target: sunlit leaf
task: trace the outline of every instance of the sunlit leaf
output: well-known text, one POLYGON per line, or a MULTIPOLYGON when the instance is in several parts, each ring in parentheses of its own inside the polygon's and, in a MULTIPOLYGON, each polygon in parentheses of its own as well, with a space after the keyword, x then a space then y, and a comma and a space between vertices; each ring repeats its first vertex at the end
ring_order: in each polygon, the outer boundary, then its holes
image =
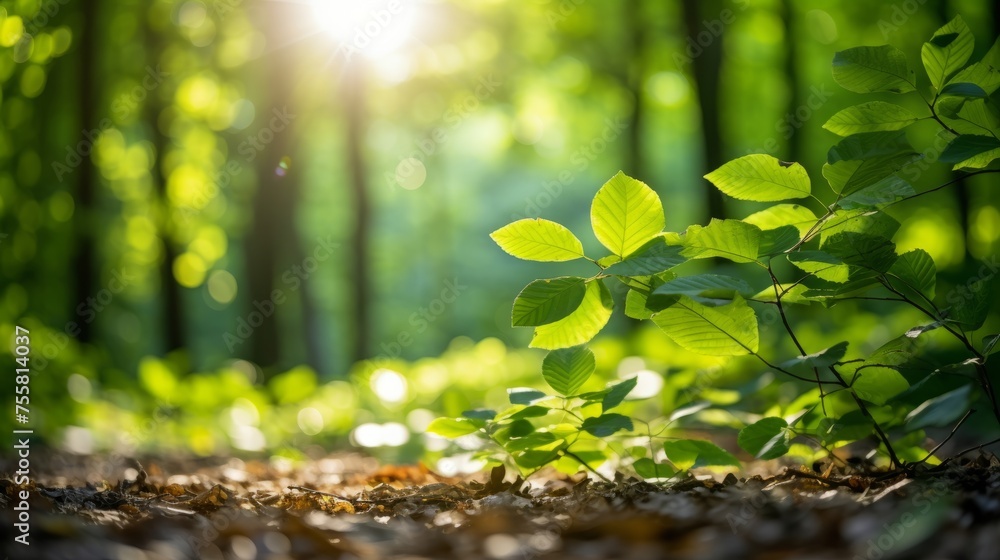
POLYGON ((593 201, 591 212, 592 227, 597 238, 605 247, 620 257, 627 257, 637 250, 662 231, 665 223, 663 209, 658 195, 644 183, 619 172, 606 183, 598 192, 593 201))
POLYGON ((561 277, 557 278, 533 281, 521 291, 515 299, 512 314, 512 326, 537 326, 552 323, 567 317, 581 305, 587 290, 586 284, 587 280, 579 277, 561 277))
POLYGON ((850 267, 843 260, 824 251, 812 250, 806 250, 791 253, 786 257, 794 266, 819 278, 830 282, 843 283, 849 281, 850 267))
POLYGON ((915 75, 908 67, 905 55, 894 47, 886 45, 874 47, 857 47, 836 53, 833 62, 833 73, 835 81, 847 90, 857 93, 873 93, 880 92, 903 93, 914 91, 915 75))
POLYGON ((979 169, 984 168, 1000 157, 1000 140, 993 136, 964 134, 957 137, 944 149, 939 157, 939 161, 946 163, 955 163, 954 169, 979 169))
POLYGON ((606 389, 606 393, 602 400, 602 411, 605 412, 620 405, 628 395, 637 385, 637 378, 633 377, 615 384, 606 389))
POLYGON ((861 399, 882 406, 886 401, 909 388, 909 384, 906 380, 897 370, 885 367, 869 367, 859 370, 856 374, 851 387, 861 399))
POLYGON ((676 343, 686 349, 697 353, 721 356, 730 356, 741 355, 757 351, 759 342, 758 327, 755 313, 738 294, 730 304, 717 307, 709 307, 701 304, 686 296, 681 296, 675 304, 653 316, 653 321, 676 343))
POLYGON ((686 237, 682 254, 686 257, 696 259, 718 257, 740 263, 755 262, 759 255, 759 249, 761 241, 761 230, 755 226, 736 220, 724 220, 712 219, 707 227, 693 226, 689 227, 686 237))
POLYGON ((449 438, 455 438, 474 433, 480 429, 485 425, 484 421, 480 419, 460 418, 437 418, 429 424, 426 431, 438 435, 449 438))
POLYGON ((673 477, 677 473, 670 465, 657 463, 651 459, 643 457, 637 460, 632 464, 633 468, 639 476, 645 479, 660 479, 673 477))
POLYGON ((770 230, 789 225, 795 226, 799 231, 801 235, 805 235, 816 222, 816 216, 811 210, 804 206, 797 204, 778 204, 753 214, 743 219, 743 222, 756 226, 762 230, 770 230))
POLYGON ((824 124, 822 127, 840 136, 847 136, 864 132, 893 131, 902 129, 917 121, 917 116, 901 106, 880 101, 873 101, 844 109, 837 113, 824 124))
POLYGON ((800 238, 798 229, 793 226, 789 225, 769 230, 763 231, 760 238, 759 253, 762 256, 771 256, 783 253, 794 247, 799 242, 800 238))
POLYGON ((648 242, 625 259, 608 267, 605 271, 608 274, 626 276, 647 276, 659 274, 687 261, 681 254, 683 247, 679 245, 668 245, 663 237, 658 236, 648 242))
POLYGON ((925 68, 932 84, 939 91, 949 76, 953 74, 965 65, 971 56, 974 48, 974 37, 961 17, 958 16, 937 30, 929 41, 924 44, 921 51, 921 57, 925 68))
POLYGON ((654 290, 653 294, 664 296, 678 296, 683 295, 693 297, 700 297, 726 299, 732 299, 736 294, 748 297, 756 291, 743 279, 735 277, 707 273, 682 277, 664 283, 654 290))
POLYGON ((809 195, 811 188, 808 174, 800 164, 783 162, 767 154, 752 154, 730 161, 704 177, 712 183, 722 192, 736 199, 764 202, 770 202, 805 197, 809 195))
POLYGON ((936 266, 931 256, 925 251, 921 249, 914 249, 899 256, 888 272, 896 276, 909 287, 920 292, 930 299, 934 298, 936 282, 936 266))
POLYGON ((542 370, 543 378, 555 391, 564 396, 574 395, 595 370, 595 358, 593 352, 582 346, 556 350, 549 353, 543 361, 542 370))
POLYGON ((783 368, 790 369, 802 366, 810 368, 825 368, 833 365, 842 359, 845 355, 849 342, 843 341, 821 351, 806 355, 797 357, 782 364, 783 368))
POLYGON ((584 256, 582 244, 568 229, 558 223, 541 219, 522 219, 507 225, 493 232, 490 237, 508 254, 525 260, 557 262, 573 260, 584 256))
POLYGON ((551 350, 581 345, 592 339, 606 324, 611 317, 613 305, 610 292, 601 280, 596 280, 587 283, 585 296, 579 306, 569 315, 559 321, 536 327, 530 346, 534 348, 539 348, 551 350))
POLYGON ((548 395, 540 391, 528 388, 512 388, 507 391, 510 402, 513 404, 529 405, 541 400, 548 398, 548 395))
POLYGON ((822 250, 849 265, 861 267, 882 273, 887 272, 897 259, 894 242, 886 238, 862 233, 848 232, 842 232, 832 236, 822 244, 822 250))

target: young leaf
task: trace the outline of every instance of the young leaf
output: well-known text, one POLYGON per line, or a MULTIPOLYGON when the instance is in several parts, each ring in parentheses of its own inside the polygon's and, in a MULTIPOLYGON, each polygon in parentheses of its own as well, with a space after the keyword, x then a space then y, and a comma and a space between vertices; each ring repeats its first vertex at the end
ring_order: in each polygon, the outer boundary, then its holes
POLYGON ((920 292, 930 299, 934 299, 936 280, 936 266, 931 256, 925 251, 921 249, 915 249, 899 256, 888 272, 895 275, 909 287, 920 292))
POLYGON ((511 439, 503 446, 507 451, 512 453, 522 451, 539 448, 553 443, 557 441, 556 436, 549 432, 533 432, 520 437, 511 439))
POLYGON ((507 225, 493 232, 490 237, 508 254, 525 260, 555 262, 570 261, 584 256, 582 244, 566 227, 552 221, 540 219, 522 219, 507 225))
POLYGON ((516 464, 520 467, 526 469, 536 469, 541 467, 558 459, 560 455, 558 450, 528 450, 514 458, 516 464))
POLYGON ((654 290, 653 294, 663 296, 676 296, 683 295, 693 297, 700 297, 724 299, 731 299, 737 294, 749 297, 755 292, 748 283, 742 279, 735 277, 705 273, 707 274, 693 275, 679 278, 666 282, 654 290))
POLYGON ((605 271, 608 274, 633 277, 638 276, 648 276, 661 273, 681 264, 687 260, 680 255, 684 247, 677 245, 670 246, 662 236, 657 236, 638 249, 627 258, 608 267, 605 271))
POLYGON ((965 65, 968 61, 974 49, 974 39, 971 32, 961 17, 957 16, 947 24, 936 31, 930 40, 923 45, 921 52, 922 61, 932 84, 937 90, 941 90, 942 86, 947 78, 965 65))
POLYGON ((783 162, 767 154, 752 154, 730 161, 704 177, 724 193, 736 199, 763 202, 772 202, 809 196, 811 188, 808 174, 800 164, 783 162))
POLYGON ((654 312, 652 309, 647 308, 648 294, 642 292, 631 288, 626 295, 625 312, 625 316, 638 320, 643 320, 651 318, 654 312))
POLYGON ((519 405, 530 405, 536 402, 544 399, 549 396, 540 391, 528 388, 511 388, 507 390, 509 399, 512 404, 519 405))
POLYGON ((682 253, 685 257, 696 259, 718 257, 739 263, 757 262, 761 240, 761 230, 755 226, 736 220, 729 219, 725 220, 712 219, 707 227, 691 226, 688 231, 682 253))
POLYGON ((799 242, 800 238, 798 229, 794 226, 788 225, 762 232, 760 240, 759 253, 762 256, 772 256, 777 255, 789 250, 799 242))
POLYGON ((426 431, 435 434, 448 438, 456 438, 476 432, 485 425, 484 421, 480 419, 458 418, 437 418, 429 424, 426 431))
POLYGON ((957 420, 968 410, 971 385, 963 385, 963 386, 926 401, 909 412, 906 417, 906 429, 914 431, 929 427, 940 427, 950 425, 957 420))
POLYGON ((805 235, 816 222, 816 215, 806 207, 798 204, 780 204, 752 214, 741 221, 755 226, 765 231, 788 225, 796 226, 801 235, 805 235))
POLYGON ((833 62, 833 75, 836 82, 847 90, 857 93, 875 93, 880 92, 903 93, 914 91, 915 75, 908 67, 905 55, 895 47, 885 45, 876 47, 857 47, 836 53, 833 62))
POLYGON ((656 462, 649 458, 643 457, 635 461, 632 466, 638 475, 644 479, 661 479, 670 478, 676 475, 676 471, 668 465, 656 462))
POLYGON ((900 130, 917 121, 917 116, 908 110, 898 105, 879 101, 873 101, 844 109, 833 116, 822 127, 840 136, 847 136, 864 132, 893 131, 900 130))
POLYGON ((584 298, 577 309, 564 318, 555 322, 536 327, 530 347, 551 350, 581 345, 592 339, 606 324, 611 317, 613 306, 610 292, 601 280, 587 282, 584 298))
POLYGON ((676 343, 689 351, 716 356, 733 356, 754 353, 758 350, 759 339, 758 326, 755 314, 741 297, 735 296, 733 302, 727 305, 718 307, 709 307, 701 304, 686 296, 681 296, 674 305, 653 316, 653 321, 676 343))
POLYGON ((670 462, 681 470, 687 470, 698 467, 727 466, 739 467, 740 463, 734 456, 709 441, 683 439, 681 440, 669 440, 664 443, 664 449, 670 462))
POLYGON ((533 281, 521 291, 515 299, 512 314, 512 326, 538 326, 555 322, 566 317, 579 307, 586 293, 586 279, 578 277, 560 277, 558 278, 533 281))
POLYGON ((633 424, 631 419, 623 415, 615 413, 605 413, 598 417, 586 418, 581 425, 582 429, 598 437, 607 437, 621 430, 633 430, 633 424))
POLYGON ((598 192, 593 201, 591 212, 592 227, 597 238, 602 244, 616 255, 623 258, 630 255, 663 230, 665 222, 663 207, 658 195, 644 183, 619 172, 606 183, 598 192))
POLYGON ((574 395, 587 380, 595 370, 595 358, 593 352, 584 346, 575 347, 551 351, 543 360, 542 373, 545 380, 556 392, 564 396, 574 395))
POLYGON ((737 441, 740 448, 759 459, 766 460, 778 458, 786 454, 789 450, 789 437, 788 424, 784 419, 776 417, 768 417, 760 420, 744 428, 739 432, 737 441))

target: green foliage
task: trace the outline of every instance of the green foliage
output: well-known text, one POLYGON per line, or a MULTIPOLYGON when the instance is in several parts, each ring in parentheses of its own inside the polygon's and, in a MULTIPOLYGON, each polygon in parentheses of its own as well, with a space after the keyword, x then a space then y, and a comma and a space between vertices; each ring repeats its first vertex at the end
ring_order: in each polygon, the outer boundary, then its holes
MULTIPOLYGON (((721 358, 748 356, 766 370, 783 374, 809 387, 784 408, 773 402, 767 414, 738 431, 738 446, 753 458, 775 459, 793 452, 792 439, 802 434, 830 449, 873 437, 893 467, 904 467, 901 457, 911 457, 921 430, 962 421, 978 394, 968 378, 980 379, 980 389, 1000 423, 1000 411, 989 385, 985 359, 997 346, 997 334, 984 338, 977 347, 969 334, 983 325, 989 312, 992 275, 973 283, 959 296, 937 301, 937 268, 930 253, 920 248, 899 252, 893 238, 902 225, 884 209, 945 186, 918 192, 899 172, 924 156, 909 143, 905 129, 921 119, 933 119, 950 139, 940 158, 958 169, 983 169, 1000 155, 998 135, 982 135, 986 116, 996 115, 989 95, 1000 87, 996 44, 983 61, 966 67, 973 50, 973 36, 959 17, 936 32, 921 53, 933 91, 926 117, 898 105, 875 100, 842 110, 823 126, 841 138, 829 151, 822 172, 833 191, 831 204, 814 195, 804 167, 761 154, 741 156, 705 176, 721 192, 739 200, 773 202, 809 197, 823 204, 820 215, 802 204, 774 204, 743 219, 711 220, 707 226, 689 225, 680 233, 664 232, 663 204, 652 188, 619 172, 596 193, 590 214, 594 234, 611 255, 585 258, 597 268, 592 277, 567 277, 533 282, 515 299, 513 325, 536 327, 532 346, 553 350, 542 363, 543 378, 558 395, 528 389, 509 392, 513 409, 479 420, 485 423, 477 432, 501 448, 494 460, 508 459, 527 470, 573 458, 590 471, 618 453, 617 466, 629 465, 641 477, 661 481, 691 468, 740 466, 736 457, 709 442, 661 436, 672 423, 703 414, 714 402, 696 403, 666 418, 642 421, 615 410, 638 384, 635 377, 595 392, 578 393, 595 372, 595 355, 581 345, 591 340, 607 322, 614 304, 604 281, 616 280, 625 288, 625 315, 656 324, 681 350, 721 358), (915 326, 865 355, 868 338, 854 344, 839 332, 819 351, 801 344, 817 345, 817 336, 801 337, 788 304, 825 309, 859 298, 895 303, 918 311, 932 322, 915 326), (953 337, 969 352, 953 363, 927 368, 920 355, 929 332, 953 337), (769 307, 768 326, 777 325, 797 352, 778 361, 781 344, 761 345, 762 308, 769 307), (704 271, 685 275, 687 260, 725 261, 727 275, 704 271), (961 121, 980 127, 977 133, 962 133, 961 121), (939 372, 975 374, 944 379, 939 372), (661 438, 665 464, 653 445, 661 438), (762 270, 770 282, 760 284, 762 270), (638 439, 645 445, 625 447, 638 439), (896 454, 894 442, 907 454, 896 454)), ((902 52, 891 46, 853 48, 836 54, 833 75, 844 88, 859 93, 917 93, 917 79, 902 52)), ((738 406, 750 393, 715 392, 715 403, 738 406)), ((544 222, 566 240, 578 239, 559 225, 544 222)), ((448 423, 438 430, 471 433, 468 418, 460 431, 448 423)), ((493 235, 503 249, 516 255, 505 238, 493 235)))

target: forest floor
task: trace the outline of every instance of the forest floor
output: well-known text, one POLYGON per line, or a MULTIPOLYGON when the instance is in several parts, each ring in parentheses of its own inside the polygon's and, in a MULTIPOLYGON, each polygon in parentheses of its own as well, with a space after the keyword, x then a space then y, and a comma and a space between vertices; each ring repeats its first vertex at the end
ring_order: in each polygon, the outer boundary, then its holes
MULTIPOLYGON (((141 464, 117 458, 111 468, 123 476, 116 482, 102 482, 109 460, 58 457, 58 472, 40 472, 27 487, 17 487, 9 477, 0 481, 0 513, 4 555, 10 559, 97 559, 178 560, 190 558, 249 560, 258 559, 492 558, 497 559, 560 558, 762 558, 871 559, 904 558, 994 559, 1000 556, 1000 460, 986 455, 913 478, 845 468, 812 470, 761 464, 752 467, 744 476, 702 474, 661 486, 621 477, 613 483, 540 472, 526 482, 499 468, 470 478, 444 478, 421 466, 379 468, 373 460, 354 455, 333 455, 298 466, 269 461, 146 459, 141 464), (15 522, 21 489, 29 490, 30 546, 17 545, 15 522)), ((0 465, 0 472, 12 473, 8 462, 0 465)))

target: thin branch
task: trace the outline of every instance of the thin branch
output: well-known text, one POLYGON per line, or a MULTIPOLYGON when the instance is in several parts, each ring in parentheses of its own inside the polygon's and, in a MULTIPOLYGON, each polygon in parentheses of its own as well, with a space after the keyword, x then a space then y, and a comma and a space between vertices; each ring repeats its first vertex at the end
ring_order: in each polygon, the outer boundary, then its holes
POLYGON ((975 412, 975 409, 970 409, 958 422, 954 427, 946 438, 937 445, 922 459, 912 464, 915 465, 926 462, 931 457, 955 435, 958 430, 971 414, 975 412))

